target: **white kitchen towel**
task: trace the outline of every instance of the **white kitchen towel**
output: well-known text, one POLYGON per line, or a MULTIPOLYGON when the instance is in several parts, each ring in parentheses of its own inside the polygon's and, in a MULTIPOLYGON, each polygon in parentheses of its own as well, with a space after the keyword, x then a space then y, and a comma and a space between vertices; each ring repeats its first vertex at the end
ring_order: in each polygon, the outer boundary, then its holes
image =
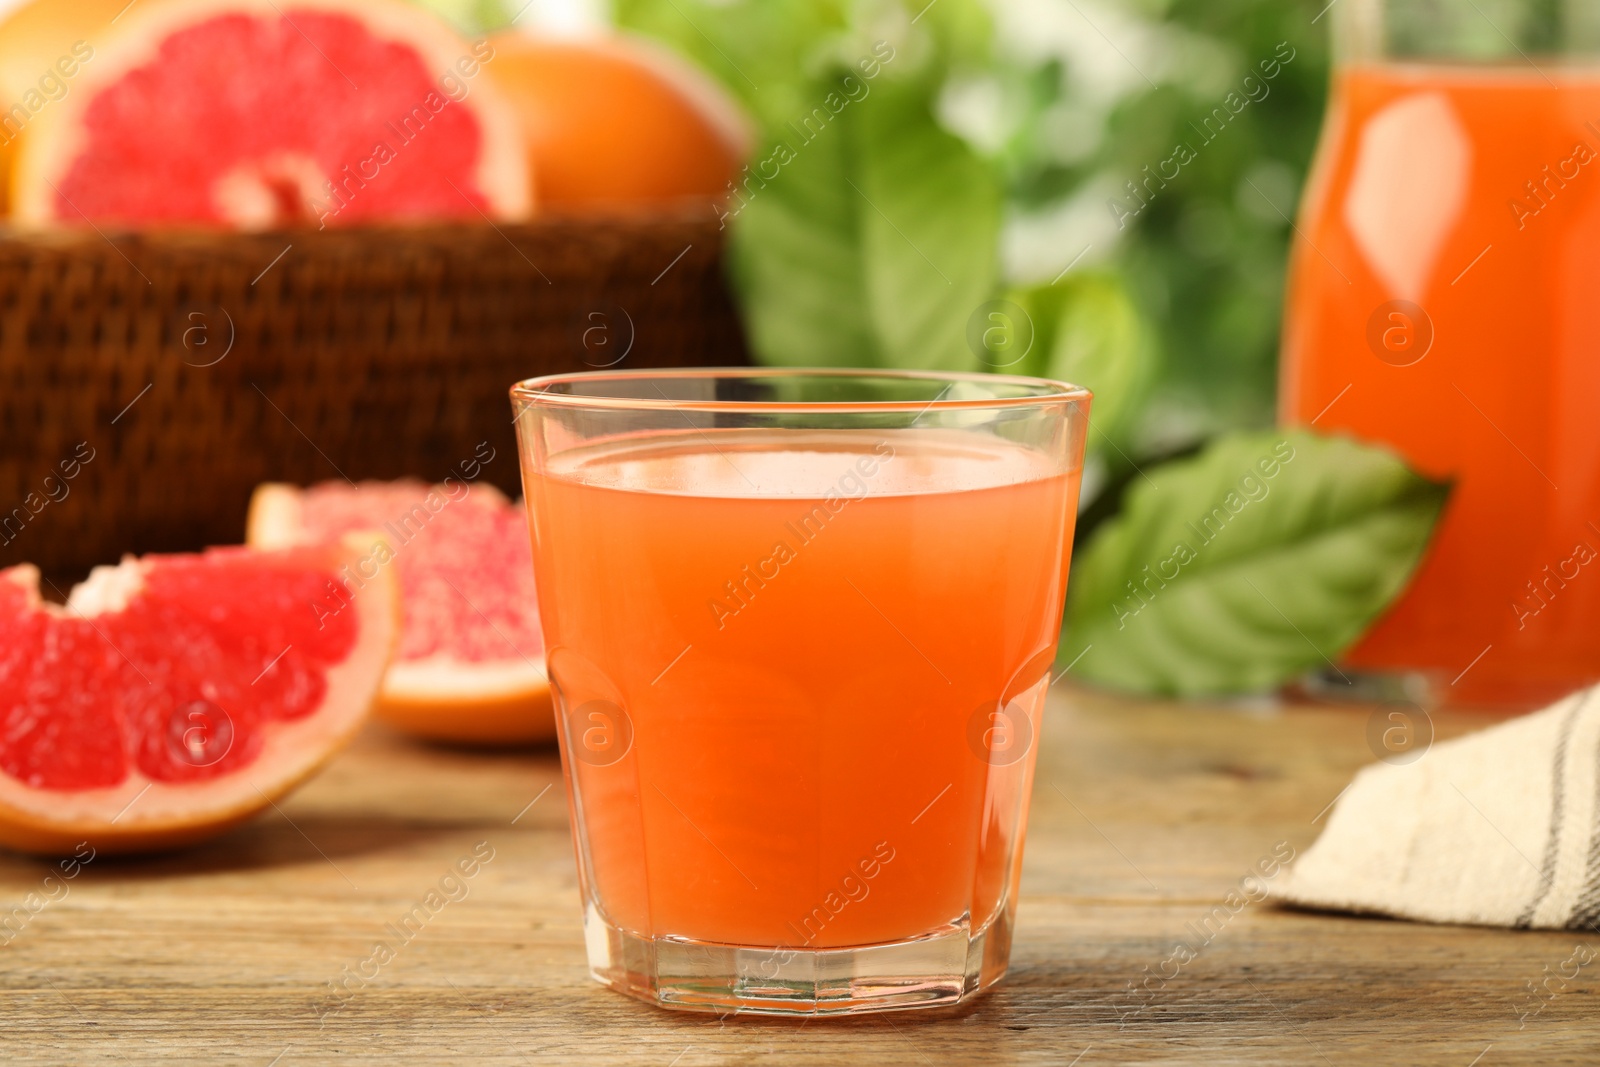
POLYGON ((1600 686, 1575 694, 1545 710, 1434 746, 1413 762, 1401 765, 1379 763, 1362 769, 1335 805, 1323 834, 1273 888, 1273 898, 1290 905, 1387 915, 1425 921, 1539 928, 1600 928, 1600 686))

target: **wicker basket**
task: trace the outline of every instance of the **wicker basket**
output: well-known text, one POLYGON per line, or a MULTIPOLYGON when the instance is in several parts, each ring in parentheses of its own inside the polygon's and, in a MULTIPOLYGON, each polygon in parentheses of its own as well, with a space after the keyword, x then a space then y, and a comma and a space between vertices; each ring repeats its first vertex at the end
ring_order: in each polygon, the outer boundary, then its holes
POLYGON ((176 551, 241 540, 248 497, 259 482, 416 476, 439 479, 493 449, 480 477, 515 495, 519 489, 507 389, 523 376, 617 364, 647 366, 723 365, 744 362, 742 337, 723 285, 719 226, 704 207, 645 217, 542 220, 525 226, 461 226, 249 235, 181 233, 0 237, 0 566, 32 560, 50 574, 72 576, 127 552, 176 551))

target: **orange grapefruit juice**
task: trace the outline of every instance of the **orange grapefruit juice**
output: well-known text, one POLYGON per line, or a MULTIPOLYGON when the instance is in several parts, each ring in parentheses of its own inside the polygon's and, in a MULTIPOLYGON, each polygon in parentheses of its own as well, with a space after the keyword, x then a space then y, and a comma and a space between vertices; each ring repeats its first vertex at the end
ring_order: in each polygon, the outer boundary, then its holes
POLYGON ((526 477, 550 667, 562 708, 563 749, 587 894, 612 925, 649 937, 794 948, 824 948, 892 942, 964 925, 984 927, 1014 896, 1035 740, 1058 634, 1079 480, 1054 458, 977 432, 713 430, 639 438, 567 452, 526 477))
POLYGON ((1600 422, 1593 411, 1600 383, 1600 72, 1550 65, 1539 72, 1419 65, 1354 67, 1339 74, 1319 160, 1302 212, 1288 301, 1281 399, 1283 420, 1389 443, 1422 472, 1457 483, 1433 545, 1408 592, 1348 657, 1357 667, 1435 670, 1462 702, 1531 706, 1600 677, 1600 578, 1588 564, 1600 546, 1600 422))

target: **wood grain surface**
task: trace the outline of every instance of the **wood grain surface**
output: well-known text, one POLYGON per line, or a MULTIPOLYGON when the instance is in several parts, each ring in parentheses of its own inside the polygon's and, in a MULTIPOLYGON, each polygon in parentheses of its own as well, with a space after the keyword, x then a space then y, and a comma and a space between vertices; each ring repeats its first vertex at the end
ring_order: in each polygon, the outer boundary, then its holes
MULTIPOLYGON (((1164 964, 1274 847, 1305 848, 1354 769, 1370 760, 1367 708, 1205 709, 1133 705, 1068 692, 1055 697, 1043 735, 1011 972, 996 991, 961 1009, 806 1022, 665 1012, 592 985, 585 972, 574 866, 558 763, 552 751, 483 755, 420 747, 375 728, 291 801, 217 843, 178 855, 135 861, 95 860, 0 948, 0 1062, 7 1064, 302 1064, 306 1063, 617 1064, 665 1067, 758 1063, 849 1064, 1435 1064, 1457 1067, 1600 1062, 1599 971, 1585 971, 1550 998, 1530 1002, 1525 982, 1540 982, 1569 958, 1582 936, 1434 926, 1288 911, 1254 903, 1211 923, 1210 942, 1182 966, 1164 964), (333 984, 473 850, 493 856, 479 868, 373 978, 335 996, 333 984)), ((10 909, 51 869, 39 861, 0 856, 0 899, 10 909)), ((1486 725, 1488 720, 1436 715, 1439 738, 1486 725)))

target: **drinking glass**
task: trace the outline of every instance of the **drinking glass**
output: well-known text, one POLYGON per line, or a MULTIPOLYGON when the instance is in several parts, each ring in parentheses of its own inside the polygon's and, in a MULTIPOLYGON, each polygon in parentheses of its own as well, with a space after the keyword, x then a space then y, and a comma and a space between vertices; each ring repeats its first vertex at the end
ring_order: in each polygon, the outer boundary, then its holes
POLYGON ((576 844, 590 973, 603 984, 667 1007, 780 1014, 833 1014, 952 1004, 993 984, 1007 968, 1031 777, 1064 600, 1090 393, 1062 383, 1000 375, 723 369, 570 374, 527 380, 512 390, 562 757, 576 844))
POLYGON ((1600 63, 1600 7, 1587 0, 1344 0, 1332 9, 1337 60, 1326 127, 1301 214, 1292 262, 1282 363, 1281 418, 1392 445, 1418 470, 1455 484, 1434 542, 1406 594, 1347 657, 1354 667, 1392 675, 1412 672, 1453 703, 1528 708, 1600 679, 1600 577, 1589 574, 1600 547, 1600 422, 1593 410, 1600 388, 1600 63))

